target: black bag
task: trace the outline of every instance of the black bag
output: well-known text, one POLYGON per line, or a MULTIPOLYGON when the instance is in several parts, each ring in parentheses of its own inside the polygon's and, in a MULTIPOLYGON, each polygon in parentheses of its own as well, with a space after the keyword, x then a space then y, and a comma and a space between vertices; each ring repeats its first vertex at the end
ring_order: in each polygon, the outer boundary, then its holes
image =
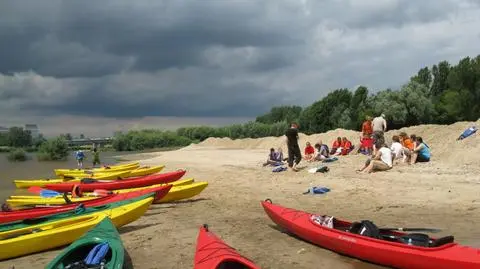
POLYGON ((350 226, 349 232, 357 234, 374 238, 379 239, 381 239, 381 237, 379 229, 374 223, 368 220, 363 220, 360 222, 356 222, 352 223, 351 228, 350 226))

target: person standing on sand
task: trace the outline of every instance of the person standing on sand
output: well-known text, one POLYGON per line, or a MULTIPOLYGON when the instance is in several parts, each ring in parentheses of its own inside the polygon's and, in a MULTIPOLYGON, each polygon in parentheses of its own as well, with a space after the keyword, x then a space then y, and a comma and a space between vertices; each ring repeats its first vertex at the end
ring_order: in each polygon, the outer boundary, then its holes
POLYGON ((77 165, 79 169, 82 169, 83 167, 83 161, 85 157, 85 155, 83 151, 82 150, 78 150, 75 154, 75 155, 77 161, 77 165))
POLYGON ((363 136, 368 136, 369 138, 372 134, 373 133, 372 120, 371 116, 366 116, 366 120, 363 122, 362 127, 362 132, 363 136))
POLYGON ((387 123, 385 119, 385 114, 382 113, 379 117, 374 118, 372 122, 372 128, 374 136, 376 135, 377 137, 380 136, 384 137, 383 136, 387 129, 387 123))
POLYGON ((296 167, 300 162, 302 158, 301 153, 301 151, 298 142, 299 137, 298 134, 298 124, 294 123, 291 123, 291 125, 289 129, 288 128, 285 134, 288 152, 288 167, 292 169, 290 170, 297 171, 298 171, 296 167))

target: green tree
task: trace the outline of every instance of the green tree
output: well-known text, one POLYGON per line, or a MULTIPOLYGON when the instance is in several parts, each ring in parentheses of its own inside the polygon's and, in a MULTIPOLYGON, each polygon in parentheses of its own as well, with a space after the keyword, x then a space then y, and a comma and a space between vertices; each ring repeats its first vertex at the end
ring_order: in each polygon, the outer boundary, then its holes
POLYGON ((439 96, 445 91, 448 89, 448 85, 447 81, 450 70, 450 65, 447 61, 443 61, 438 64, 439 65, 434 65, 432 68, 433 82, 430 90, 430 94, 433 96, 439 96))
POLYGON ((433 80, 432 75, 432 73, 428 67, 424 67, 418 71, 417 75, 413 76, 411 80, 415 82, 419 83, 423 85, 428 89, 430 89, 433 80))
POLYGON ((8 140, 8 146, 17 148, 22 147, 28 147, 32 145, 32 137, 30 131, 26 130, 25 130, 21 127, 11 127, 9 130, 7 138, 8 140))
POLYGON ((290 122, 298 120, 302 111, 302 107, 298 106, 279 106, 271 108, 270 112, 256 118, 256 122, 271 124, 278 122, 287 121, 285 122, 290 122))
POLYGON ((55 138, 48 140, 41 145, 38 150, 37 157, 39 161, 57 161, 66 160, 69 154, 68 143, 64 136, 60 136, 55 138))

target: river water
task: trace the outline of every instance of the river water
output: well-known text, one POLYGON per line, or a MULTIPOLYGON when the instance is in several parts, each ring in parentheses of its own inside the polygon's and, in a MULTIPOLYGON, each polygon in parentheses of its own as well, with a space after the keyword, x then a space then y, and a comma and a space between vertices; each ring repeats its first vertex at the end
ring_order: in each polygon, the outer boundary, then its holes
MULTIPOLYGON (((0 153, 0 204, 3 203, 4 199, 13 194, 30 194, 24 190, 17 190, 13 182, 14 179, 28 179, 51 178, 57 178, 55 175, 53 170, 57 168, 76 168, 77 164, 72 152, 67 161, 49 162, 40 162, 36 160, 35 153, 29 153, 29 160, 22 162, 9 162, 7 159, 7 153, 0 153)), ((100 158, 102 163, 109 164, 117 163, 118 161, 114 156, 133 154, 137 152, 113 152, 100 152, 100 158)), ((91 166, 90 162, 93 158, 87 153, 87 159, 84 163, 84 167, 91 166)))

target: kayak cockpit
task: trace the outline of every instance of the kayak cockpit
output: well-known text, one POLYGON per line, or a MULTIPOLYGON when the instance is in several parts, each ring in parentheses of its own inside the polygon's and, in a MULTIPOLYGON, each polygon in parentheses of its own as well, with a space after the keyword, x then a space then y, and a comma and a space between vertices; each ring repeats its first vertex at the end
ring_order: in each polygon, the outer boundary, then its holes
POLYGON ((372 222, 368 220, 363 220, 359 222, 348 222, 336 219, 332 216, 323 215, 323 216, 312 215, 310 219, 315 225, 340 231, 354 234, 368 237, 379 240, 403 244, 420 247, 431 248, 435 248, 454 243, 454 237, 451 235, 435 239, 426 234, 420 233, 410 233, 398 232, 390 228, 379 228, 372 222))
POLYGON ((242 262, 232 260, 228 260, 220 263, 215 269, 254 269, 254 268, 247 265, 242 262))
POLYGON ((90 242, 77 247, 70 252, 67 252, 57 265, 52 268, 59 269, 71 269, 90 268, 96 265, 100 267, 97 268, 101 268, 100 265, 102 264, 106 267, 112 259, 112 250, 106 242, 102 243, 98 243, 90 242))

